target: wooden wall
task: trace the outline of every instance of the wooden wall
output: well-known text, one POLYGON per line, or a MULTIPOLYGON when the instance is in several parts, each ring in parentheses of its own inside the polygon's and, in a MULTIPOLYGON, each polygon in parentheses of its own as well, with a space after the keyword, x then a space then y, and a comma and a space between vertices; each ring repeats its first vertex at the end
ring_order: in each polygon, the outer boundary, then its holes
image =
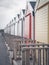
POLYGON ((48 15, 49 11, 48 12, 49 8, 48 10, 49 6, 48 8, 49 5, 48 4, 46 5, 38 10, 37 10, 36 14, 35 23, 35 35, 36 41, 47 43, 49 43, 48 38, 49 40, 49 13, 48 15))

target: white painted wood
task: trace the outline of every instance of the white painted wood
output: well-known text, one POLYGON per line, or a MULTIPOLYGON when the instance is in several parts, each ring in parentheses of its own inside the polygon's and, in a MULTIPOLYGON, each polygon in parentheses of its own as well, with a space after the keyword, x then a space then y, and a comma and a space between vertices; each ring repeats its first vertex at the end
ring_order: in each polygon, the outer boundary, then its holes
POLYGON ((17 35, 17 24, 19 23, 16 23, 15 26, 15 35, 17 35))
POLYGON ((22 20, 20 20, 19 23, 18 35, 21 36, 22 34, 22 20))
POLYGON ((14 25, 12 25, 11 28, 11 34, 14 35, 14 25))

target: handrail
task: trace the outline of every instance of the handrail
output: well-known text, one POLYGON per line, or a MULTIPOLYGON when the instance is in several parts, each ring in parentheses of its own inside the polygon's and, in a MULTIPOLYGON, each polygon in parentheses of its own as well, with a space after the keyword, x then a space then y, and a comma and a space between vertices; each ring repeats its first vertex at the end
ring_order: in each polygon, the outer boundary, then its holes
POLYGON ((39 50, 44 49, 49 49, 49 47, 24 47, 23 46, 22 51, 30 50, 33 49, 31 50, 35 50, 38 49, 36 50, 41 49, 39 50))
POLYGON ((29 46, 49 46, 49 44, 48 44, 44 43, 46 44, 42 43, 43 44, 39 43, 30 43, 32 44, 29 43, 27 44, 23 44, 19 45, 22 47, 29 46))

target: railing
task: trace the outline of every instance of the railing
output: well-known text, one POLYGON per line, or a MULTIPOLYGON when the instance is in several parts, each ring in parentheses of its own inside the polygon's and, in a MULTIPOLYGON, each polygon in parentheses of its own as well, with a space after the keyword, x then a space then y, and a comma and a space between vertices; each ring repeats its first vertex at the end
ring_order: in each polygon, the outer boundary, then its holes
POLYGON ((22 49, 22 65, 49 65, 49 44, 29 44, 25 45, 27 44, 23 44, 21 45, 22 49), (30 55, 32 59, 31 61, 30 59, 30 55))
POLYGON ((14 37, 13 36, 7 35, 7 36, 5 36, 5 38, 6 40, 5 40, 10 48, 11 49, 13 50, 13 56, 14 56, 14 59, 17 59, 17 55, 18 57, 22 58, 22 65, 49 65, 49 44, 40 44, 40 43, 37 44, 37 43, 32 43, 32 41, 31 40, 29 40, 30 41, 30 43, 28 42, 28 44, 25 43, 25 41, 27 41, 27 40, 23 40, 23 43, 21 39, 18 39, 14 37), (30 58, 33 60, 30 60, 30 58), (22 56, 21 56, 22 53, 22 56), (31 43, 31 44, 30 44, 31 43), (18 52, 19 52, 19 53, 18 52))

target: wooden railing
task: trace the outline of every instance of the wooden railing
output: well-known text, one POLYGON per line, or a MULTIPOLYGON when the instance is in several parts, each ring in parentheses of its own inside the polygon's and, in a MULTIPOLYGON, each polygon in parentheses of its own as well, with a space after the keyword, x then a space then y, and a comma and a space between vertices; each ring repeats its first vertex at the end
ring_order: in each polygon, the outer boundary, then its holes
POLYGON ((21 45, 22 49, 22 65, 49 65, 49 44, 39 44, 35 43, 37 44, 26 44, 28 45, 24 44, 21 45), (32 60, 30 60, 30 55, 31 53, 32 60), (31 61, 32 61, 32 62, 31 63, 31 61))
POLYGON ((12 49, 13 53, 13 59, 16 60, 18 55, 19 57, 20 59, 20 55, 22 60, 22 65, 49 65, 49 44, 37 43, 33 43, 33 41, 31 40, 26 39, 22 39, 21 37, 11 35, 5 34, 4 36, 6 43, 6 45, 7 43, 10 48, 10 52, 12 49), (28 41, 27 45, 26 42, 26 41, 28 41), (31 57, 31 61, 30 59, 31 57), (29 42, 30 42, 30 43, 29 44, 29 42), (19 53, 18 54, 18 52, 19 52, 19 53))

